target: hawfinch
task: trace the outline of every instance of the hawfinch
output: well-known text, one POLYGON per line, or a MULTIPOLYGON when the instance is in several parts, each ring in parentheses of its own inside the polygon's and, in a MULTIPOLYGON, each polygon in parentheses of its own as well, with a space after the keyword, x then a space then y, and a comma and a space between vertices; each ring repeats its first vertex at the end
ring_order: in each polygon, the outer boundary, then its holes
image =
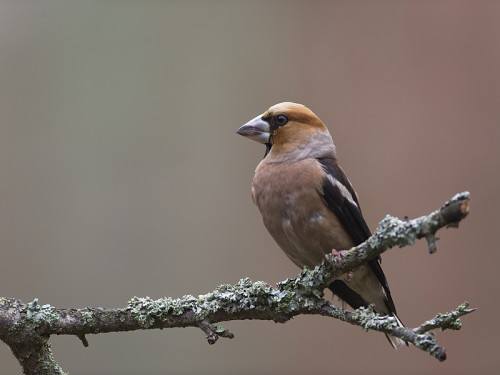
MULTIPOLYGON (((282 250, 299 267, 313 268, 322 261, 326 253, 353 247, 365 241, 371 234, 361 212, 357 196, 349 180, 337 162, 335 145, 326 126, 312 111, 303 105, 289 102, 284 102, 273 106, 238 129, 236 133, 265 145, 266 149, 265 156, 256 168, 252 186, 252 198, 260 211, 266 228, 282 250)), ((342 300, 354 308, 373 304, 377 313, 394 317, 399 325, 403 326, 396 314, 396 309, 378 257, 331 282, 329 289, 342 300)), ((391 345, 396 348, 406 343, 401 339, 388 336, 391 345)))

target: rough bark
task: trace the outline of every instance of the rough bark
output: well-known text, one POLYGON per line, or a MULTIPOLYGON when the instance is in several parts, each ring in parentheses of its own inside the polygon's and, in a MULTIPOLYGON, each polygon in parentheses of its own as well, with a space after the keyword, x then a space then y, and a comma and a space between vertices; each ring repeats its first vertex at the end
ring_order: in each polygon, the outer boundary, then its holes
POLYGON ((85 335, 113 332, 181 327, 197 327, 203 330, 210 344, 215 343, 219 337, 234 338, 233 334, 214 324, 225 321, 249 319, 268 320, 283 323, 298 315, 319 315, 331 317, 359 326, 366 330, 378 331, 398 337, 442 361, 446 359, 445 350, 437 344, 436 337, 430 331, 436 329, 448 329, 459 330, 461 326, 460 317, 473 311, 466 302, 447 313, 439 314, 415 328, 403 328, 398 326, 394 318, 376 314, 371 307, 349 311, 338 307, 323 298, 323 291, 331 280, 376 257, 390 248, 412 245, 416 239, 426 238, 430 254, 436 251, 436 231, 444 227, 455 227, 469 213, 470 197, 468 191, 456 195, 439 209, 427 215, 411 220, 401 220, 388 215, 381 221, 374 235, 363 243, 343 253, 342 257, 327 255, 324 261, 313 270, 304 269, 297 277, 286 280, 273 287, 263 282, 253 282, 248 279, 242 279, 235 285, 221 285, 211 292, 197 297, 187 295, 181 298, 165 298, 153 300, 148 297, 143 298, 133 297, 126 307, 114 309, 85 307, 81 309, 56 308, 48 304, 40 305, 37 299, 26 304, 16 298, 0 298, 0 339, 9 346, 21 365, 25 374, 65 374, 52 355, 49 339, 54 334, 74 335, 81 339, 84 346, 88 345, 85 335))

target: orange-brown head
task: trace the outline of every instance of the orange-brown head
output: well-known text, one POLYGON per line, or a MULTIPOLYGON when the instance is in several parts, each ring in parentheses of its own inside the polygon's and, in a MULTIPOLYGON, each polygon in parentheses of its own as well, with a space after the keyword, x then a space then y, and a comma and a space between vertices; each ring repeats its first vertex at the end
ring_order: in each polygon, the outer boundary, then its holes
POLYGON ((266 161, 271 162, 279 162, 303 159, 309 157, 335 156, 335 148, 328 129, 320 119, 308 108, 301 104, 289 102, 283 102, 273 106, 238 129, 236 133, 266 145, 266 161))

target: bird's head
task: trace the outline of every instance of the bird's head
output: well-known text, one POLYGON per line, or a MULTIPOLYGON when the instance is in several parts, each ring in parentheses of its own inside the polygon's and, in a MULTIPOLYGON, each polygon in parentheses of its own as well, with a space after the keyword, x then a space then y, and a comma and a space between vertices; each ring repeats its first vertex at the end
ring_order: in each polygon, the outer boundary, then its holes
POLYGON ((322 157, 335 155, 335 147, 332 141, 329 131, 322 121, 308 108, 304 105, 290 102, 283 102, 270 107, 267 111, 251 120, 237 130, 237 134, 241 135, 266 145, 266 156, 275 161, 279 161, 298 160, 309 157, 322 157))

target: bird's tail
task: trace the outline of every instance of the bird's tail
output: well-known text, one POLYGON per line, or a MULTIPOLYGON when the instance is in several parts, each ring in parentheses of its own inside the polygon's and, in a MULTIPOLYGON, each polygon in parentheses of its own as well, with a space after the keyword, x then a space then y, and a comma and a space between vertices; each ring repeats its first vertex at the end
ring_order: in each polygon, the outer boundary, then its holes
MULTIPOLYGON (((407 342, 397 337, 396 337, 386 334, 386 336, 388 340, 394 349, 397 349, 404 346, 408 346, 407 342)), ((399 319, 396 314, 389 314, 392 316, 396 319, 398 326, 403 327, 404 327, 403 323, 399 319)))

